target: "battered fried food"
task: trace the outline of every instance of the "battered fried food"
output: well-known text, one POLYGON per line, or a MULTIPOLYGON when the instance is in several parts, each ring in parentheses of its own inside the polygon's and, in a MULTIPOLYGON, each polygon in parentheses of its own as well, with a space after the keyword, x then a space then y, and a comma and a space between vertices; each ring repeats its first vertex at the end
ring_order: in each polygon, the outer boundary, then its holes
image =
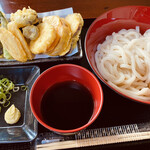
POLYGON ((7 26, 8 29, 11 33, 17 37, 21 44, 26 54, 27 58, 27 59, 32 60, 34 56, 33 55, 30 50, 24 37, 22 33, 18 27, 17 26, 15 22, 13 21, 14 22, 9 22, 7 26))
POLYGON ((35 25, 31 25, 29 26, 25 26, 27 27, 22 28, 24 37, 25 37, 30 40, 35 40, 39 35, 39 31, 38 27, 34 26, 35 25))
POLYGON ((57 45, 60 39, 60 37, 56 31, 56 37, 54 41, 48 49, 47 48, 47 53, 52 52, 57 45))
POLYGON ((2 42, 3 48, 8 48, 8 53, 15 59, 23 62, 28 60, 32 60, 35 54, 47 54, 50 56, 64 56, 70 51, 75 48, 84 23, 82 17, 79 13, 75 13, 67 16, 65 19, 58 16, 49 16, 45 17, 39 21, 38 17, 37 12, 29 7, 28 8, 24 8, 21 10, 16 11, 15 13, 11 13, 10 19, 11 21, 7 24, 8 30, 3 28, 3 32, 1 28, 0 30, 0 42, 2 42))
POLYGON ((42 21, 52 25, 59 34, 59 29, 62 25, 61 18, 58 16, 45 16, 47 17, 43 17, 42 21))
POLYGON ((46 22, 52 25, 56 30, 60 38, 60 39, 58 43, 55 48, 48 52, 47 54, 51 56, 62 56, 66 54, 70 49, 71 45, 71 30, 69 26, 66 21, 62 18, 61 18, 58 16, 47 16, 49 17, 44 17, 43 20, 43 22, 46 22))
POLYGON ((47 53, 49 49, 55 41, 57 37, 57 35, 56 31, 53 26, 47 23, 41 23, 37 26, 39 29, 39 36, 36 40, 32 40, 30 43, 30 49, 32 53, 36 54, 47 53))
MULTIPOLYGON (((8 20, 6 18, 4 14, 0 11, 0 19, 1 27, 2 27, 7 29, 8 20)), ((7 59, 14 59, 12 57, 4 47, 2 47, 3 51, 3 57, 7 59)), ((1 56, 2 56, 2 55, 1 54, 1 56)))
POLYGON ((42 21, 51 25, 54 27, 57 33, 57 36, 55 41, 48 50, 48 53, 52 53, 52 52, 58 43, 60 39, 60 33, 59 28, 60 28, 62 24, 59 16, 47 16, 45 17, 44 17, 42 21))
MULTIPOLYGON (((71 35, 71 30, 69 25, 64 18, 61 18, 61 20, 63 24, 63 29, 64 33, 61 38, 62 41, 66 40, 65 41, 62 47, 64 48, 58 53, 58 56, 63 56, 69 52, 71 48, 71 44, 72 40, 71 35)), ((57 48, 58 50, 58 45, 57 48)))
POLYGON ((10 54, 15 60, 23 62, 27 61, 27 58, 26 53, 25 53, 23 48, 20 42, 11 32, 4 28, 0 27, 0 40, 2 44, 7 50, 10 54))
POLYGON ((73 46, 71 46, 73 50, 76 46, 77 42, 79 39, 80 34, 84 23, 82 16, 78 13, 72 13, 74 14, 69 14, 65 19, 69 24, 71 29, 72 35, 72 44, 71 45, 73 46))
POLYGON ((38 17, 37 12, 29 7, 26 9, 25 6, 22 10, 18 10, 14 13, 11 13, 10 19, 11 21, 15 21, 17 25, 19 28, 24 27, 28 25, 36 24, 39 20, 38 21, 38 17))
POLYGON ((60 28, 62 24, 59 16, 47 16, 42 18, 44 19, 42 21, 51 25, 54 27, 57 33, 57 37, 55 41, 52 46, 48 49, 48 53, 51 53, 54 49, 58 43, 60 39, 60 33, 59 28, 60 28))

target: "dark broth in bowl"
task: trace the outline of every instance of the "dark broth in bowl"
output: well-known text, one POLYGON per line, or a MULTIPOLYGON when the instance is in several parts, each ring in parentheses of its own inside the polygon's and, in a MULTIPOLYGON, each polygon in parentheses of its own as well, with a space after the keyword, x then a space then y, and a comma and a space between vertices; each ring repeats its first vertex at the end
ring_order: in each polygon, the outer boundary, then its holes
POLYGON ((92 96, 89 90, 85 87, 79 83, 75 81, 66 81, 64 82, 55 84, 46 91, 42 99, 41 104, 41 112, 43 119, 44 122, 50 126, 57 129, 65 130, 69 130, 73 129, 78 128, 84 125, 89 121, 92 116, 93 112, 94 104, 92 96))

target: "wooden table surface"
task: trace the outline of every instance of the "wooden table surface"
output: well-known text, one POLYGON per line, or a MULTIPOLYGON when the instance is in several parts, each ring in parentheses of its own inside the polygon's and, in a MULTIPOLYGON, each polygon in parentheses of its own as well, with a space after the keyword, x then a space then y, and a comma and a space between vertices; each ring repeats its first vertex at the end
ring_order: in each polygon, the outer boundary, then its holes
POLYGON ((74 12, 78 12, 81 13, 84 19, 89 18, 95 18, 99 16, 101 14, 113 8, 130 5, 139 5, 150 6, 150 0, 0 0, 1 3, 0 4, 1 9, 6 13, 9 13, 14 12, 18 9, 22 9, 23 7, 27 7, 29 6, 34 9, 38 12, 42 12, 47 11, 61 9, 71 7, 73 7, 74 11, 74 12))

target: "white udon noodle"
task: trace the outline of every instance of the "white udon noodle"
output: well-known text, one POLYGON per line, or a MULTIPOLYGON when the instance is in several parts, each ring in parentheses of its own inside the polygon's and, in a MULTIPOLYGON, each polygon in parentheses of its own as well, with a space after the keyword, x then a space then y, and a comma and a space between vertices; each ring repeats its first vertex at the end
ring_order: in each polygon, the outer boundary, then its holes
POLYGON ((110 85, 115 89, 129 96, 137 99, 146 101, 150 101, 150 29, 148 30, 142 35, 141 34, 139 30, 139 27, 136 27, 136 29, 128 29, 130 30, 123 29, 121 30, 117 33, 112 33, 112 35, 106 37, 106 40, 101 44, 97 45, 97 50, 95 54, 95 59, 98 70, 103 77, 108 83, 110 85))

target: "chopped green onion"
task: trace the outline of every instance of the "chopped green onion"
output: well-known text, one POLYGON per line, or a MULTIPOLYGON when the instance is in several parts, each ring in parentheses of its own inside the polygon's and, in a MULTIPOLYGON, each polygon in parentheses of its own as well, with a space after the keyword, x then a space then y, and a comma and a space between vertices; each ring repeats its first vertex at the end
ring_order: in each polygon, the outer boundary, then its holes
POLYGON ((13 82, 6 78, 4 78, 0 80, 0 87, 4 89, 3 90, 7 92, 8 91, 13 89, 14 87, 14 86, 13 82))
POLYGON ((1 78, 1 83, 2 83, 4 87, 5 85, 5 87, 9 85, 9 80, 7 78, 3 78, 2 80, 1 78))
POLYGON ((8 107, 10 105, 10 101, 6 101, 3 105, 3 107, 8 107))
POLYGON ((6 101, 6 95, 4 93, 0 92, 0 104, 4 104, 6 101))
POLYGON ((6 99, 1 98, 0 100, 0 104, 4 104, 6 101, 6 99))
POLYGON ((2 87, 0 85, 0 92, 3 92, 4 91, 2 87))
POLYGON ((21 89, 23 91, 25 91, 29 88, 27 86, 23 85, 22 84, 21 89))
POLYGON ((6 99, 7 101, 11 99, 11 94, 12 93, 8 92, 6 94, 6 99))
POLYGON ((13 92, 18 92, 19 91, 19 87, 18 86, 13 88, 13 92))
MULTIPOLYGON (((8 107, 10 104, 10 100, 12 96, 11 92, 18 92, 20 88, 20 86, 15 86, 13 82, 7 78, 4 78, 3 75, 0 75, 0 113, 2 108, 1 105, 4 107, 8 107)), ((22 91, 24 91, 28 89, 28 87, 24 85, 22 85, 21 88, 22 91)))
MULTIPOLYGON (((4 78, 1 74, 0 79, 1 77, 0 82, 0 104, 4 106, 2 107, 7 107, 10 103, 9 99, 10 100, 11 99, 11 95, 10 91, 14 89, 14 83, 10 80, 8 78, 4 78)), ((1 110, 1 106, 0 108, 1 110)))
POLYGON ((12 90, 14 87, 14 85, 12 81, 11 81, 8 86, 6 91, 12 90))

